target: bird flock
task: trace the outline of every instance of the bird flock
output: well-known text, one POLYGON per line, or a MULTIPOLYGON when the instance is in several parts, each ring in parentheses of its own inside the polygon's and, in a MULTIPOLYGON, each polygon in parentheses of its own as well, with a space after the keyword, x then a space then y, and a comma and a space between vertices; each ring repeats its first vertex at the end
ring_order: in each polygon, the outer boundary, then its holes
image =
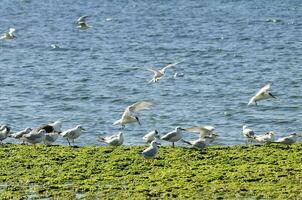
MULTIPOLYGON (((140 155, 146 158, 154 158, 158 152, 160 143, 159 140, 170 142, 174 148, 176 142, 180 141, 198 150, 203 150, 220 136, 214 132, 215 128, 212 126, 198 126, 186 128, 178 126, 173 130, 166 133, 160 134, 158 130, 153 130, 142 137, 143 141, 151 145, 140 153, 140 155), (182 137, 184 132, 198 134, 199 137, 191 141, 186 140, 182 137)), ((44 124, 34 128, 26 128, 18 132, 12 132, 10 126, 5 124, 0 126, 0 141, 2 144, 4 140, 9 137, 27 143, 32 144, 43 143, 48 146, 54 144, 59 137, 65 138, 69 145, 75 145, 75 139, 79 138, 85 130, 80 124, 72 128, 66 130, 62 130, 62 124, 61 119, 57 121, 49 124, 44 124)), ((104 137, 98 136, 96 141, 112 146, 121 146, 124 142, 124 134, 122 131, 127 124, 136 123, 141 126, 141 122, 137 114, 139 111, 153 108, 153 103, 148 101, 139 101, 127 107, 126 108, 120 118, 113 122, 113 125, 117 125, 121 126, 121 131, 116 134, 104 137)), ((242 134, 246 139, 246 143, 266 143, 264 144, 276 143, 290 145, 296 142, 301 135, 302 134, 293 133, 285 137, 275 140, 275 131, 270 131, 262 135, 258 135, 251 129, 247 125, 243 125, 242 130, 242 134)), ((257 92, 250 100, 247 105, 250 106, 257 106, 259 101, 276 98, 270 91, 272 83, 268 83, 257 92)), ((185 61, 183 58, 183 60, 169 64, 160 69, 149 68, 145 69, 153 73, 153 77, 148 83, 160 84, 158 82, 164 77, 166 70, 179 64, 185 61)), ((78 30, 85 30, 93 27, 86 23, 88 16, 85 15, 78 18, 76 22, 78 30)), ((11 40, 17 38, 14 34, 16 30, 15 28, 11 28, 0 36, 0 40, 11 40)), ((56 44, 51 44, 50 47, 54 49, 61 48, 56 44)), ((181 73, 176 73, 173 77, 182 77, 185 75, 181 73)))

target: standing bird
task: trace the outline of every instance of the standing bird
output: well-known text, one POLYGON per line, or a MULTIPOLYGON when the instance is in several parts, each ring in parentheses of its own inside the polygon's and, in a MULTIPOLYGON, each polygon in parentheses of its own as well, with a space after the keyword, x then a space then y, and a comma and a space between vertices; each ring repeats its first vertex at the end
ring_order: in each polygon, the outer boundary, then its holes
POLYGON ((184 61, 183 59, 182 61, 181 61, 174 63, 166 65, 166 66, 161 69, 156 69, 148 68, 146 69, 154 73, 153 77, 149 82, 149 83, 154 82, 154 83, 158 81, 163 77, 161 76, 164 76, 166 69, 167 69, 176 65, 184 61))
POLYGON ((149 108, 153 105, 151 102, 143 101, 142 102, 138 102, 133 104, 129 106, 125 109, 123 114, 121 118, 113 123, 115 125, 122 125, 122 128, 124 128, 125 124, 133 123, 137 122, 140 126, 141 124, 139 118, 134 114, 137 112, 144 109, 151 109, 149 108))
POLYGON ((86 131, 85 130, 81 125, 77 125, 76 127, 66 130, 59 134, 62 136, 67 140, 69 145, 70 145, 70 141, 68 140, 72 140, 73 145, 74 144, 74 140, 78 138, 82 133, 82 131, 86 131))
POLYGON ((253 138, 254 141, 261 143, 270 143, 274 141, 274 137, 275 133, 274 131, 269 131, 271 132, 268 132, 263 135, 255 135, 253 138))
POLYGON ((205 138, 199 138, 196 140, 191 141, 187 141, 183 139, 181 141, 192 146, 194 148, 199 150, 203 150, 205 147, 209 145, 210 141, 207 135, 205 138))
POLYGON ((146 143, 150 143, 156 139, 157 138, 159 138, 159 134, 157 130, 153 130, 155 131, 152 131, 148 133, 145 135, 144 135, 143 139, 146 143))
POLYGON ((249 105, 253 104, 257 106, 257 102, 263 100, 271 98, 277 98, 269 91, 271 84, 272 83, 268 83, 268 84, 261 88, 250 100, 248 104, 249 105))
POLYGON ((242 133, 243 135, 246 139, 246 143, 249 143, 250 142, 251 144, 255 135, 255 132, 253 130, 249 129, 247 125, 244 125, 242 129, 242 133))
POLYGON ((13 39, 17 37, 13 34, 16 30, 15 28, 10 28, 8 32, 3 33, 1 37, 0 38, 1 39, 13 39))
POLYGON ((44 129, 42 129, 38 131, 37 129, 33 129, 32 131, 28 133, 21 136, 20 140, 33 144, 40 143, 44 140, 46 132, 44 129))
POLYGON ((105 143, 111 146, 119 146, 123 144, 124 140, 123 134, 122 132, 118 132, 120 133, 111 136, 103 137, 98 137, 98 141, 105 143))
POLYGON ((300 136, 298 136, 296 133, 293 133, 288 136, 280 138, 277 140, 270 143, 277 143, 281 144, 290 145, 296 142, 298 138, 299 137, 302 137, 300 136))
POLYGON ((6 139, 9 135, 11 128, 6 125, 1 125, 0 128, 0 143, 2 143, 2 141, 6 139))
POLYGON ((172 131, 167 133, 160 138, 162 140, 169 141, 167 142, 172 142, 173 149, 175 147, 174 143, 178 141, 182 138, 182 131, 186 130, 182 128, 178 126, 179 127, 177 127, 172 131))
POLYGON ((158 146, 156 146, 161 144, 159 142, 158 144, 155 140, 151 142, 149 147, 143 151, 140 155, 144 157, 145 158, 150 159, 155 157, 158 152, 158 146))
POLYGON ((82 30, 84 30, 89 28, 92 26, 88 26, 86 22, 86 18, 89 16, 85 15, 80 17, 79 17, 77 21, 78 26, 76 27, 82 30))

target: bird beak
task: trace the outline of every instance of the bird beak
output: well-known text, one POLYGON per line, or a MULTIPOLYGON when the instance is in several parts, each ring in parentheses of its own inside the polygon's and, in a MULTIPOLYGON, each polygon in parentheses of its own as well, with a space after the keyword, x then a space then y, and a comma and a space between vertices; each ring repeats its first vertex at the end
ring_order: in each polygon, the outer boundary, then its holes
POLYGON ((271 93, 268 93, 271 97, 276 99, 278 98, 271 93))
POLYGON ((138 124, 141 126, 141 124, 139 119, 136 115, 135 117, 136 119, 138 124))
POLYGON ((82 128, 80 128, 84 131, 86 131, 86 129, 82 128))

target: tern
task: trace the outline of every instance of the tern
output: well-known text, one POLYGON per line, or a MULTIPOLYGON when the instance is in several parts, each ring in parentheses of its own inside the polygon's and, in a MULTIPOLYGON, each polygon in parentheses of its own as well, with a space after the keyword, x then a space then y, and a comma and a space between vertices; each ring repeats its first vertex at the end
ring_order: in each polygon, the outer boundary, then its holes
POLYGON ((296 133, 293 133, 288 136, 280 138, 275 141, 274 141, 270 143, 277 143, 281 144, 290 145, 296 142, 298 138, 299 137, 302 137, 300 136, 298 136, 296 133))
POLYGON ((139 118, 134 114, 137 112, 144 109, 151 109, 149 108, 153 105, 151 102, 143 101, 142 102, 138 102, 129 106, 125 109, 123 114, 121 118, 113 123, 115 125, 122 125, 122 128, 124 128, 125 124, 133 123, 137 122, 140 126, 141 124, 139 118))
POLYGON ((86 130, 80 125, 77 125, 76 127, 66 130, 59 134, 62 136, 67 140, 69 145, 70 145, 70 141, 68 140, 72 140, 73 145, 74 144, 74 140, 78 138, 83 133, 81 132, 86 130))
POLYGON ((272 96, 272 94, 269 90, 271 86, 271 83, 268 83, 268 84, 261 88, 250 100, 248 104, 248 105, 252 105, 253 104, 257 106, 257 102, 263 100, 273 98, 277 99, 276 98, 273 94, 272 96))
POLYGON ((49 132, 51 133, 46 133, 45 136, 44 140, 44 144, 48 146, 52 145, 57 139, 59 137, 59 133, 57 132, 49 132))
MULTIPOLYGON (((214 127, 210 126, 203 126, 199 127, 197 126, 195 127, 185 128, 186 131, 200 134, 200 137, 203 138, 206 136, 210 136, 211 135, 215 133, 213 132, 215 129, 214 127)), ((216 133, 215 135, 217 136, 216 133)))
POLYGON ((160 69, 156 69, 148 68, 146 69, 154 73, 153 78, 148 82, 150 83, 154 82, 154 83, 159 81, 164 75, 166 70, 167 69, 176 65, 184 61, 185 60, 180 61, 175 63, 169 64, 164 67, 160 69))
POLYGON ((111 136, 103 137, 98 137, 98 141, 103 142, 111 146, 119 146, 123 144, 124 140, 123 134, 122 132, 118 132, 120 133, 111 136))
POLYGON ((92 26, 88 26, 86 22, 86 18, 89 16, 85 15, 80 17, 79 17, 77 21, 78 26, 76 27, 82 30, 84 30, 89 28, 92 26))
POLYGON ((38 129, 38 131, 42 129, 43 129, 48 133, 56 132, 59 133, 61 132, 62 122, 59 120, 58 120, 53 123, 48 124, 44 125, 42 125, 36 129, 38 129))
POLYGON ((15 28, 10 28, 8 32, 3 33, 1 37, 0 38, 1 39, 13 39, 17 37, 13 34, 16 30, 15 28))
POLYGON ((175 147, 174 143, 178 141, 182 138, 182 131, 186 130, 182 128, 178 126, 179 127, 176 127, 173 131, 169 132, 159 138, 162 140, 163 140, 167 141, 172 142, 172 146, 175 147))

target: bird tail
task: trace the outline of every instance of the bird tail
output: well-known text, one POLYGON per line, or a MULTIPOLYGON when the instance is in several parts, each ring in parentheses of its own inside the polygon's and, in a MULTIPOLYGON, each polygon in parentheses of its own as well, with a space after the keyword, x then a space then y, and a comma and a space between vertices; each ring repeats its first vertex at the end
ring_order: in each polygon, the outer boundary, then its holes
POLYGON ((99 136, 98 135, 97 141, 102 142, 104 142, 105 139, 103 137, 99 136))

